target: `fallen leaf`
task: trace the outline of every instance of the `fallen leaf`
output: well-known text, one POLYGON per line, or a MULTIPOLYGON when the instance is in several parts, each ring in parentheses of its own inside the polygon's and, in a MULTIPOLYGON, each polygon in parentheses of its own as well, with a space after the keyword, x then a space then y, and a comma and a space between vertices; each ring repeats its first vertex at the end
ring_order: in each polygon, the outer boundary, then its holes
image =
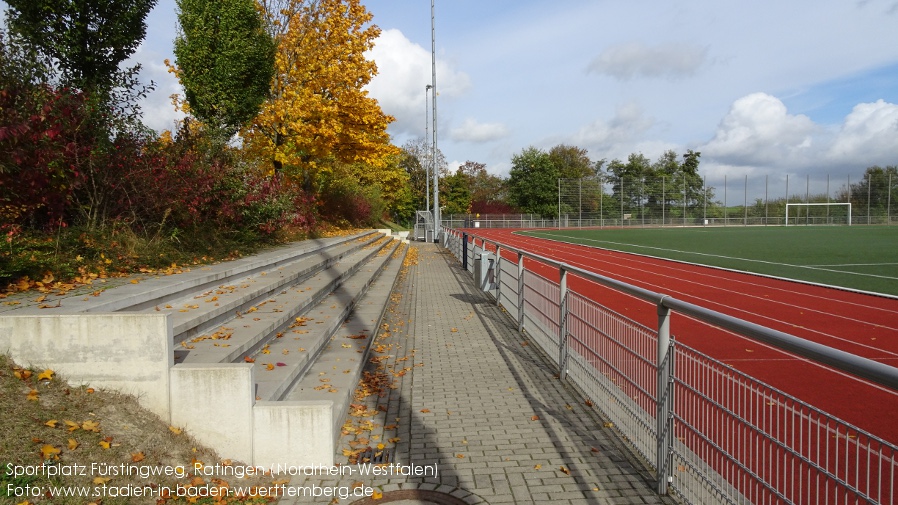
POLYGON ((541 469, 541 464, 536 464, 534 467, 534 469, 538 470, 541 469))
POLYGON ((95 477, 93 480, 93 484, 98 485, 104 485, 110 481, 112 479, 109 477, 95 477))
POLYGON ((52 428, 56 428, 58 421, 54 419, 50 420, 44 423, 47 426, 52 428))
POLYGON ((561 472, 565 473, 566 475, 570 475, 570 471, 566 468, 563 466, 562 466, 559 468, 561 472))
POLYGON ((61 450, 49 444, 46 444, 41 447, 41 453, 42 459, 59 459, 58 456, 61 452, 61 450))
POLYGON ((536 421, 540 419, 541 418, 537 415, 533 415, 531 418, 532 421, 536 421))
POLYGON ((71 450, 75 450, 80 444, 74 439, 70 438, 69 440, 68 438, 68 448, 71 452, 71 450))
POLYGON ((27 395, 27 400, 36 401, 38 401, 39 397, 38 392, 36 389, 31 389, 27 395))
POLYGON ((425 408, 420 410, 421 413, 429 413, 430 411, 430 409, 425 408))
POLYGON ((169 430, 174 434, 176 435, 180 435, 182 432, 183 431, 179 428, 173 426, 169 426, 169 430))
POLYGON ((99 440, 99 445, 105 450, 110 448, 111 444, 110 442, 105 440, 101 440, 100 442, 99 440))
POLYGON ((136 463, 144 460, 145 456, 143 452, 139 452, 131 454, 131 458, 132 462, 136 463))
POLYGON ((30 370, 24 369, 14 369, 14 376, 19 379, 24 380, 26 380, 32 376, 32 372, 30 370))
POLYGON ((72 432, 76 430, 80 429, 80 425, 77 423, 69 420, 65 420, 64 423, 66 424, 68 432, 72 432))
POLYGON ((97 432, 98 434, 99 430, 99 423, 91 420, 87 420, 89 421, 84 421, 81 426, 82 429, 86 431, 97 432))
POLYGON ((248 356, 245 356, 244 359, 245 362, 250 363, 254 363, 255 361, 254 359, 248 356))
POLYGON ((54 371, 50 369, 46 369, 46 370, 38 375, 38 379, 39 381, 44 380, 48 380, 48 381, 52 379, 55 373, 54 371))
POLYGON ((274 369, 276 367, 272 364, 268 363, 267 365, 266 363, 266 369, 270 371, 274 369))

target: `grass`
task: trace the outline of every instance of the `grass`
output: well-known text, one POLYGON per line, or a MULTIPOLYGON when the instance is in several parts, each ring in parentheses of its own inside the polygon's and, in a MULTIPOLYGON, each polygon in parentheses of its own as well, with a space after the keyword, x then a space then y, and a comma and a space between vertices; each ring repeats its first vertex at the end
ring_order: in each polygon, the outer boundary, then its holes
MULTIPOLYGON (((87 386, 70 384, 53 373, 19 367, 6 356, 0 355, 0 493, 0 503, 31 504, 144 504, 187 503, 187 498, 174 495, 167 499, 157 495, 166 487, 173 490, 223 485, 218 479, 206 477, 201 480, 190 471, 181 475, 141 477, 139 468, 190 469, 194 461, 201 461, 207 465, 232 464, 217 457, 214 452, 200 445, 185 432, 170 426, 153 414, 141 408, 134 397, 111 391, 95 390, 87 386), (83 467, 83 475, 47 475, 46 471, 31 472, 27 475, 16 475, 16 468, 41 469, 41 465, 78 474, 83 467), (154 490, 154 497, 110 497, 114 490, 120 490, 133 489, 154 490), (88 497, 67 497, 51 491, 55 487, 101 494, 88 497), (132 469, 114 476, 103 469, 132 469)), ((228 482, 230 486, 269 486, 271 478, 256 477, 228 482)), ((263 498, 239 500, 235 497, 220 502, 204 497, 194 503, 265 503, 263 498)))
POLYGON ((574 229, 529 231, 522 234, 609 249, 818 283, 898 296, 898 227, 876 226, 791 226, 787 227, 628 228, 578 230, 574 229))

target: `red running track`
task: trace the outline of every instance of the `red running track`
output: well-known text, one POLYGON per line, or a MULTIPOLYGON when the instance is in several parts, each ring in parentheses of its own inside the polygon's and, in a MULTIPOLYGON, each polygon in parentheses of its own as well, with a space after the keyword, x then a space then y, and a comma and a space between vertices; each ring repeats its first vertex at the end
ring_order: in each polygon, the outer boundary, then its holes
MULTIPOLYGON (((467 232, 498 242, 723 313, 893 366, 898 366, 898 300, 753 275, 516 235, 505 229, 476 229, 467 232)), ((685 316, 674 314, 670 330, 679 341, 891 443, 898 444, 898 394, 878 385, 784 353, 768 346, 724 330, 713 328, 685 316)), ((571 288, 649 327, 657 327, 657 317, 654 305, 577 278, 568 281, 571 288)), ((558 269, 527 264, 545 277, 557 281, 558 269)))

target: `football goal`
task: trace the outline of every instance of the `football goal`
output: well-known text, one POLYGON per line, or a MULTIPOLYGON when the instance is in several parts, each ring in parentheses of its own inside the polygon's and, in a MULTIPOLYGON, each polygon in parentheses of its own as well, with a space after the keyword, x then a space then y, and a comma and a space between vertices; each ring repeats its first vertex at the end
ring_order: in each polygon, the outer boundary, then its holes
POLYGON ((790 208, 794 208, 793 218, 796 224, 844 224, 851 225, 851 203, 847 202, 831 202, 827 203, 787 203, 785 209, 785 224, 787 227, 790 223, 790 208), (801 215, 801 208, 805 208, 804 216, 801 215), (827 207, 824 209, 817 209, 821 207, 827 207), (830 208, 835 206, 835 210, 830 208))

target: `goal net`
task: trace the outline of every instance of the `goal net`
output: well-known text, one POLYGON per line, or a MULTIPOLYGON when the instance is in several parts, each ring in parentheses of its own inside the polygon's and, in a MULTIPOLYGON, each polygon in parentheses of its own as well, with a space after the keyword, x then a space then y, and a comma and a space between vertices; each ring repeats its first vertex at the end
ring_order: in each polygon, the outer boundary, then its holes
POLYGON ((835 224, 851 225, 851 203, 845 202, 830 202, 828 203, 787 203, 785 209, 785 226, 791 225, 808 224, 814 225, 835 224))

